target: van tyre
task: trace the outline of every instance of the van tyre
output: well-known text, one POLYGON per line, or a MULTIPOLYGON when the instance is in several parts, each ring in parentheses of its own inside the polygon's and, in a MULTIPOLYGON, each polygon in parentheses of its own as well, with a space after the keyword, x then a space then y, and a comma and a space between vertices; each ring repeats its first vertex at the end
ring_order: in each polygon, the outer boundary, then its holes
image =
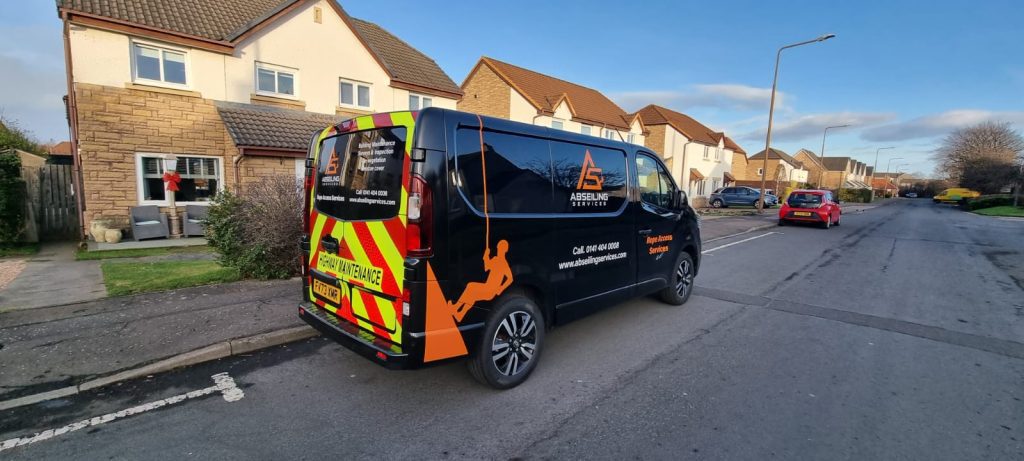
POLYGON ((485 325, 483 336, 476 347, 471 353, 468 368, 473 377, 482 383, 497 389, 506 389, 514 387, 524 382, 535 368, 540 356, 543 345, 545 330, 545 322, 537 305, 529 298, 520 294, 510 294, 502 297, 495 305, 485 325))
POLYGON ((683 305, 688 299, 693 290, 693 283, 695 275, 695 268, 692 257, 686 252, 682 251, 677 259, 676 263, 673 267, 673 271, 669 277, 669 285, 661 291, 660 296, 665 303, 672 305, 683 305))
POLYGON ((716 199, 711 202, 711 206, 714 208, 721 208, 723 205, 723 201, 719 199, 716 199))

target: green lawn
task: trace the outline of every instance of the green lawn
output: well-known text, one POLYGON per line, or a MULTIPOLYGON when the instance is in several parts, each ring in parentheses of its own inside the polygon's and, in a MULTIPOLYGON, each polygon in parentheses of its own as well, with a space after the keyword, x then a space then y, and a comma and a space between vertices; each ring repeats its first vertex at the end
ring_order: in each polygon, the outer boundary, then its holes
POLYGON ((0 257, 17 256, 30 256, 38 253, 40 247, 38 243, 17 243, 13 244, 0 244, 0 257))
POLYGON ((1010 206, 1000 206, 976 210, 973 212, 975 213, 988 216, 1013 217, 1024 217, 1024 208, 1008 205, 1010 206))
POLYGON ((238 281, 241 277, 236 269, 223 267, 214 261, 201 260, 197 261, 163 261, 150 263, 106 261, 101 264, 106 290, 111 297, 146 292, 176 289, 186 287, 238 281))
POLYGON ((134 249, 109 250, 89 251, 79 250, 76 254, 76 260, 97 260, 117 258, 130 258, 152 256, 158 256, 188 253, 208 253, 213 251, 210 247, 203 245, 197 246, 171 247, 154 248, 134 249))

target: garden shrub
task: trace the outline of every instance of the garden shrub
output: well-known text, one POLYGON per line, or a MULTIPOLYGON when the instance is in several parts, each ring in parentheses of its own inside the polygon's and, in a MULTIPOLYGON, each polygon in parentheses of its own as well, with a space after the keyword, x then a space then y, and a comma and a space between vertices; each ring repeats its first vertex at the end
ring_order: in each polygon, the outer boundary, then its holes
POLYGON ((211 204, 205 224, 208 243, 218 254, 218 260, 222 265, 236 268, 245 277, 266 278, 285 278, 297 273, 300 255, 299 242, 302 233, 301 224, 302 202, 293 177, 272 177, 244 186, 239 194, 225 191, 217 195, 211 204))
POLYGON ((997 195, 986 195, 967 201, 966 208, 971 211, 999 206, 1009 206, 1013 205, 1013 195, 999 194, 997 195))
POLYGON ((872 191, 869 189, 841 189, 838 195, 840 201, 844 202, 859 203, 870 203, 872 200, 872 191))
POLYGON ((21 177, 21 162, 16 152, 15 151, 0 152, 0 243, 11 243, 19 241, 25 225, 25 202, 27 197, 26 184, 21 177))

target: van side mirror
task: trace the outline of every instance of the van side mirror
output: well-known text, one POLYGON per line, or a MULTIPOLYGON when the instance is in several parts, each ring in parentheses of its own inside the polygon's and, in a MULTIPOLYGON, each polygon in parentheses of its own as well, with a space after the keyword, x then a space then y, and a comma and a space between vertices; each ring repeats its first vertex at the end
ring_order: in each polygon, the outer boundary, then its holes
POLYGON ((683 209, 686 204, 687 206, 687 198, 685 192, 681 190, 677 190, 675 193, 673 207, 674 209, 679 210, 683 209))

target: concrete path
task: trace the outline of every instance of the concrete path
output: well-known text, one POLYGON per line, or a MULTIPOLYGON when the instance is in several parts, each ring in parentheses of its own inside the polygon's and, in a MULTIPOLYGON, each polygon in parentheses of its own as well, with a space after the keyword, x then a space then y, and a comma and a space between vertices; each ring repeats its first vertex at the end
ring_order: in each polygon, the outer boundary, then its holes
POLYGON ((107 296, 99 261, 75 261, 76 244, 72 242, 49 242, 43 244, 38 254, 27 259, 24 269, 8 286, 0 291, 0 312, 6 311, 76 303, 99 299, 107 296))

